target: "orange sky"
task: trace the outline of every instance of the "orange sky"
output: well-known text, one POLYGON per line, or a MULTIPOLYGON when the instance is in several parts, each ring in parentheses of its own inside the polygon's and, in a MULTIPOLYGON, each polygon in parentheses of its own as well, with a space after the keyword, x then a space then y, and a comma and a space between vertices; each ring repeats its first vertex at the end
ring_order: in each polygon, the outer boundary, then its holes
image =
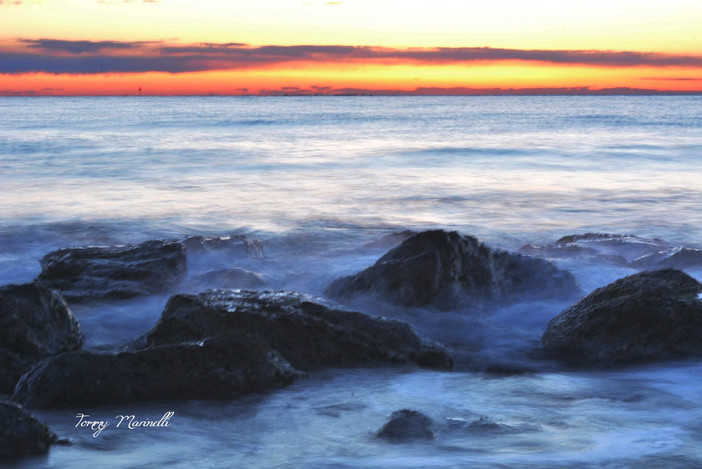
POLYGON ((702 83, 702 2, 689 0, 649 1, 534 1, 494 0, 490 2, 439 0, 428 2, 344 0, 336 1, 261 0, 256 2, 205 0, 198 2, 182 0, 1 0, 0 5, 0 95, 136 95, 140 88, 145 95, 198 94, 401 94, 541 92, 572 93, 603 90, 607 92, 701 91, 702 83))

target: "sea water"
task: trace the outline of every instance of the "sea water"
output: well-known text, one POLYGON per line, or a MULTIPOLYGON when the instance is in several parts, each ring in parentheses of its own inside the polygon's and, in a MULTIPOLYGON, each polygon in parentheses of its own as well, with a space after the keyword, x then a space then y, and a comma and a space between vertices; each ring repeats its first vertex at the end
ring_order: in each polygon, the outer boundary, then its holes
MULTIPOLYGON (((270 287, 320 294, 331 279, 366 268, 393 245, 384 236, 402 231, 444 228, 471 234, 490 246, 517 251, 523 244, 547 244, 569 233, 603 232, 661 239, 672 245, 702 248, 702 96, 594 97, 364 97, 0 98, 0 284, 30 282, 40 271, 38 259, 54 249, 71 246, 120 245, 154 239, 179 239, 189 235, 223 236, 241 234, 262 240, 266 262, 242 266, 263 274, 270 287)), ((449 374, 417 369, 330 370, 314 374, 285 389, 235 400, 177 402, 35 412, 72 446, 53 446, 48 455, 13 463, 13 467, 333 467, 697 467, 702 466, 702 367, 696 360, 605 371, 569 371, 529 358, 547 324, 568 303, 540 302, 495 309, 483 315, 361 306, 366 313, 398 316, 413 323, 422 333, 450 345, 457 355, 457 369, 449 374), (434 442, 390 445, 373 437, 394 410, 419 409, 440 424, 434 442), (173 411, 169 427, 116 427, 118 414, 154 421, 173 411), (471 422, 483 417, 510 429, 504 432, 470 432, 455 422, 471 422), (77 425, 79 412, 112 423, 97 436, 77 425), (499 376, 480 371, 493 362, 529 371, 499 376)), ((151 328, 158 319, 167 295, 99 305, 71 305, 86 337, 85 348, 115 350, 151 328)), ((559 266, 572 271, 585 293, 635 271, 625 266, 578 259, 556 259, 559 266)), ((702 280, 701 270, 687 271, 702 280)))

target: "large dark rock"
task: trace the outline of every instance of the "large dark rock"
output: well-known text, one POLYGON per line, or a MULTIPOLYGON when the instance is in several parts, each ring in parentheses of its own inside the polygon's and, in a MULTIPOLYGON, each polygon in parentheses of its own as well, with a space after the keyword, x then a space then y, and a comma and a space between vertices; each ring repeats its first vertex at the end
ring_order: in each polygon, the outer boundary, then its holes
POLYGON ((332 297, 343 298, 362 293, 375 295, 394 303, 407 306, 420 306, 431 305, 444 309, 450 309, 467 302, 475 304, 490 303, 512 303, 526 300, 549 299, 566 299, 580 293, 574 277, 570 273, 558 269, 547 261, 492 249, 478 242, 476 238, 442 230, 423 232, 408 238, 401 245, 385 254, 372 266, 357 274, 337 279, 328 286, 324 293, 332 297))
POLYGON ((153 240, 137 245, 117 247, 99 247, 62 249, 48 254, 41 261, 42 271, 36 281, 49 288, 57 290, 69 301, 82 301, 92 299, 123 299, 167 292, 178 286, 187 274, 185 249, 182 243, 153 240))
POLYGON ((63 299, 57 293, 33 284, 0 286, 0 393, 11 393, 20 377, 41 359, 63 352, 77 350, 83 345, 78 323, 63 299))
POLYGON ((377 433, 377 437, 392 442, 402 442, 416 440, 434 440, 434 434, 432 430, 433 422, 429 417, 415 410, 405 409, 393 412, 389 420, 377 433))
POLYGON ((669 269, 632 275, 618 280, 593 292, 552 319, 542 337, 542 344, 551 355, 566 360, 584 364, 606 365, 618 362, 663 360, 698 355, 702 355, 702 301, 699 296, 702 291, 702 284, 680 271, 669 269))
POLYGON ((9 402, 0 402, 0 460, 28 455, 36 455, 45 454, 51 445, 57 441, 57 435, 18 404, 9 402))
POLYGON ((62 354, 43 361, 24 376, 17 385, 12 399, 30 408, 62 408, 121 404, 141 401, 235 397, 282 386, 291 383, 301 374, 260 339, 240 334, 226 334, 197 343, 182 343, 114 354, 85 351, 62 354))
POLYGON ((200 340, 229 331, 239 331, 261 337, 296 367, 305 370, 325 367, 415 363, 422 366, 449 370, 452 366, 452 358, 441 346, 419 336, 410 325, 402 321, 371 316, 361 313, 336 309, 318 298, 299 293, 275 291, 257 292, 253 291, 211 290, 197 295, 176 295, 169 300, 159 322, 147 335, 146 342, 148 346, 200 340))

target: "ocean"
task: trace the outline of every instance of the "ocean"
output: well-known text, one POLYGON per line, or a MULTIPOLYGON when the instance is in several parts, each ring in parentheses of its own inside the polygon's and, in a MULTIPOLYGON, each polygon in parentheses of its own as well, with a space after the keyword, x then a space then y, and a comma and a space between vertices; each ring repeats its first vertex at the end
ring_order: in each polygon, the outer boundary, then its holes
MULTIPOLYGON (((244 235, 261 240, 266 262, 242 266, 264 275, 270 287, 321 295, 330 280, 368 267, 392 246, 384 241, 393 233, 441 228, 474 235, 489 246, 518 252, 524 245, 547 245, 566 235, 598 232, 661 240, 671 246, 702 248, 702 96, 358 97, 170 97, 0 98, 0 285, 29 282, 40 272, 39 258, 61 247, 124 245, 152 239, 180 239, 192 235, 219 236, 244 235)), ((184 401, 34 413, 73 445, 52 447, 48 455, 15 462, 10 467, 55 468, 97 465, 110 468, 169 467, 702 467, 702 365, 696 360, 595 371, 569 371, 528 358, 550 319, 571 303, 537 302, 498 308, 479 317, 453 312, 391 309, 367 305, 363 312, 395 316, 412 322, 421 333, 454 347, 459 358, 455 371, 443 373, 413 368, 326 370, 278 391, 226 401, 184 401), (472 421, 484 417, 515 431, 488 434, 444 433, 433 442, 392 445, 372 437, 393 411, 414 408, 441 422, 472 421), (77 412, 108 418, 127 412, 157 420, 171 410, 174 414, 169 428, 108 428, 97 437, 77 425, 77 412), (481 371, 485 363, 507 363, 532 368, 533 372, 498 377, 481 371)), ((113 351, 152 328, 168 296, 72 307, 85 335, 85 347, 113 351)), ((552 261, 573 273, 585 293, 636 271, 627 265, 579 258, 559 258, 552 261)), ((702 268, 690 268, 687 273, 702 281, 702 268)))

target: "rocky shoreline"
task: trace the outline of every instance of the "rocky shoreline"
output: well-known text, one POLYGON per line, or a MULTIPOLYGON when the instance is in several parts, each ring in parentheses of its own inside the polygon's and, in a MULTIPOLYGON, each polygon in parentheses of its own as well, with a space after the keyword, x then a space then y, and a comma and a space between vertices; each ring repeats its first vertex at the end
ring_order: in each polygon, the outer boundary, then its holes
MULTIPOLYGON (((702 284, 678 269, 702 265, 700 250, 629 236, 590 233, 565 237, 548 246, 526 245, 519 254, 493 249, 470 236, 440 229, 385 238, 377 245, 391 249, 369 268, 332 281, 323 292, 339 304, 304 292, 269 289, 266 278, 250 268, 265 260, 263 242, 243 236, 220 238, 191 237, 178 241, 148 241, 137 245, 60 249, 41 258, 42 271, 31 284, 0 286, 0 372, 0 393, 12 393, 11 402, 1 403, 0 454, 18 456, 45 452, 58 438, 23 410, 106 405, 159 400, 224 399, 280 388, 315 370, 327 368, 414 366, 450 371, 454 363, 452 349, 418 333, 410 323, 345 308, 363 301, 403 308, 431 307, 438 311, 458 311, 468 315, 524 301, 571 301, 575 302, 551 320, 542 337, 542 358, 570 368, 605 367, 702 356, 702 284), (82 350, 83 337, 70 305, 102 301, 119 301, 164 293, 172 294, 153 330, 114 351, 82 350), (645 271, 618 280, 585 296, 571 273, 555 266, 553 258, 582 257, 645 271), (213 263, 222 268, 201 272, 213 263)), ((387 439, 430 438, 432 422, 408 409, 399 412, 378 435, 387 439)))

